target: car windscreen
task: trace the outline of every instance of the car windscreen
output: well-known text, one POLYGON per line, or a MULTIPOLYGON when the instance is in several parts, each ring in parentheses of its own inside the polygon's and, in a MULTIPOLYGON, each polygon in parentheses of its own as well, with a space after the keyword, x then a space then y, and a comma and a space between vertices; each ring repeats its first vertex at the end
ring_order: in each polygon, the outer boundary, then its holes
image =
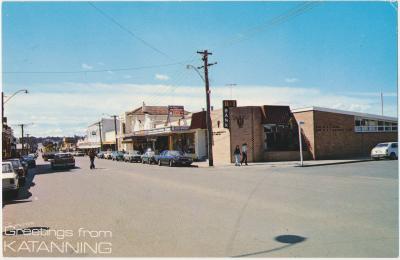
POLYGON ((381 143, 377 145, 375 146, 377 147, 387 147, 388 145, 388 143, 381 143))
POLYGON ((73 156, 69 154, 57 154, 56 157, 59 158, 70 158, 73 156))
POLYGON ((173 156, 183 156, 183 153, 179 151, 170 151, 169 154, 173 156))
POLYGON ((20 160, 14 160, 10 161, 12 164, 14 168, 19 168, 21 165, 19 161, 20 160))
POLYGON ((10 164, 2 164, 2 173, 8 173, 13 172, 13 170, 10 164))

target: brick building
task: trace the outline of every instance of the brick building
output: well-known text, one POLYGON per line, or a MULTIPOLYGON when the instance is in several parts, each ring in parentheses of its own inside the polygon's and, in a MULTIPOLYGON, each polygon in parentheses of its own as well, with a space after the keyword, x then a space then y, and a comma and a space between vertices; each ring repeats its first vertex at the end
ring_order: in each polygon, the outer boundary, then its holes
POLYGON ((397 118, 370 114, 353 112, 317 107, 311 107, 307 108, 291 110, 297 121, 303 121, 302 132, 308 144, 308 148, 313 159, 343 158, 350 157, 368 156, 371 150, 377 143, 397 141, 398 126, 397 118))
POLYGON ((303 155, 305 159, 319 159, 350 158, 370 155, 370 151, 378 142, 397 141, 397 118, 314 107, 302 109, 290 110, 290 106, 264 106, 229 107, 229 128, 224 128, 223 123, 224 117, 222 109, 212 111, 213 146, 214 162, 219 163, 226 163, 233 162, 233 152, 236 145, 241 146, 245 142, 248 147, 248 158, 249 162, 299 160, 299 154, 298 121, 303 121, 302 130, 303 155))

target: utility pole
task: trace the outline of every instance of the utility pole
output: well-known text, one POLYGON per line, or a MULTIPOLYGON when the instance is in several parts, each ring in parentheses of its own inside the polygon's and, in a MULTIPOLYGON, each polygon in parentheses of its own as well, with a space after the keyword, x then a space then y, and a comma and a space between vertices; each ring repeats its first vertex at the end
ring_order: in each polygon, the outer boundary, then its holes
POLYGON ((208 71, 208 67, 217 64, 216 62, 214 63, 209 64, 208 61, 208 55, 212 55, 212 53, 211 53, 206 50, 202 51, 197 51, 197 53, 203 55, 202 59, 204 63, 204 65, 200 67, 197 68, 199 69, 204 68, 204 76, 206 95, 206 106, 207 104, 206 120, 208 136, 208 154, 209 166, 213 166, 213 162, 212 141, 212 127, 211 123, 210 104, 210 93, 209 84, 208 71))
POLYGON ((4 120, 4 91, 3 93, 2 91, 1 96, 2 108, 1 106, 2 112, 1 114, 2 118, 2 126, 3 128, 4 120))
POLYGON ((99 130, 100 144, 100 151, 104 150, 101 148, 103 147, 102 138, 101 123, 101 121, 100 121, 96 124, 98 124, 99 130))
POLYGON ((381 115, 383 116, 384 115, 383 110, 383 92, 381 92, 381 115))
POLYGON ((33 125, 33 123, 28 123, 30 124, 18 124, 14 125, 17 126, 21 127, 21 142, 22 150, 22 154, 23 156, 25 151, 24 147, 25 149, 24 145, 25 141, 24 140, 24 127, 26 126, 33 125))
POLYGON ((112 115, 112 116, 114 119, 115 136, 115 150, 118 151, 118 144, 117 133, 117 129, 116 118, 119 116, 115 115, 112 115))

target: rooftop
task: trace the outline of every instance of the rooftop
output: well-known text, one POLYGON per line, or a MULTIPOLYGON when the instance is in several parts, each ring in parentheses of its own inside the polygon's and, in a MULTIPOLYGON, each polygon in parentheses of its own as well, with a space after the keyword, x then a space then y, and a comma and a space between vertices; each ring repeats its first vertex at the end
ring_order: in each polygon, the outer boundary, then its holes
MULTIPOLYGON (((153 115, 168 115, 168 106, 149 106, 145 105, 135 109, 132 111, 128 112, 128 115, 142 115, 146 114, 153 115)), ((186 116, 189 112, 185 110, 184 112, 186 116)))
POLYGON ((313 106, 312 107, 308 107, 295 109, 290 110, 294 113, 304 112, 311 111, 317 111, 335 113, 349 115, 357 116, 370 119, 383 120, 390 121, 394 121, 398 122, 396 117, 392 117, 379 115, 374 114, 364 113, 349 111, 334 109, 321 107, 313 106))

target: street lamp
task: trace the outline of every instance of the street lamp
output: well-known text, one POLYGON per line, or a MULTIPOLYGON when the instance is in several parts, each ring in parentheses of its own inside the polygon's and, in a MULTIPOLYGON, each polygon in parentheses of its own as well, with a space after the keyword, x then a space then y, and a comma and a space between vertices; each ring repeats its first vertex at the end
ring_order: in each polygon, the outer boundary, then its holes
POLYGON ((302 124, 303 125, 304 125, 304 121, 299 121, 298 124, 299 140, 300 157, 300 161, 302 168, 303 166, 303 160, 302 145, 301 129, 302 124))
POLYGON ((190 65, 186 65, 186 68, 189 69, 194 69, 203 81, 204 83, 205 81, 205 80, 201 73, 200 73, 198 69, 199 69, 199 68, 189 64, 190 65))
POLYGON ((28 94, 28 90, 26 89, 21 89, 15 92, 5 100, 4 99, 4 92, 2 92, 2 124, 4 121, 4 104, 6 103, 16 95, 19 93, 24 92, 22 93, 28 94))

